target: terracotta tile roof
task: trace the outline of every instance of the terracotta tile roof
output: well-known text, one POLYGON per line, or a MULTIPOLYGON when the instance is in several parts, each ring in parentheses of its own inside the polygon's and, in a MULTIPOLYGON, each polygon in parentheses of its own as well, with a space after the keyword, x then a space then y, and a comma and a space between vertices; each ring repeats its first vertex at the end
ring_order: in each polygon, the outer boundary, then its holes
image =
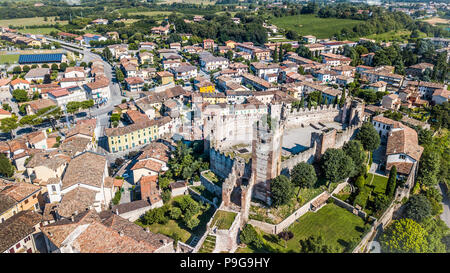
POLYGON ((3 109, 0 109, 0 115, 11 115, 11 113, 3 109))
POLYGON ((71 216, 75 213, 81 212, 86 210, 93 206, 97 192, 83 187, 78 187, 63 195, 60 203, 57 209, 58 214, 63 217, 67 218, 71 216))
POLYGON ((171 190, 179 188, 182 188, 187 186, 187 183, 184 181, 176 181, 178 182, 173 182, 169 184, 169 186, 171 189, 171 190))
POLYGON ((1 194, 0 192, 0 214, 8 210, 12 207, 18 203, 15 199, 7 195, 1 194))
POLYGON ((129 78, 125 78, 126 83, 129 85, 143 84, 144 82, 144 80, 142 78, 138 77, 127 77, 129 78))
POLYGON ((150 120, 148 116, 136 110, 129 110, 126 112, 126 116, 127 114, 129 118, 133 123, 136 123, 145 120, 150 120))
POLYGON ((34 168, 38 166, 44 166, 52 170, 56 170, 57 169, 61 166, 70 162, 70 157, 66 155, 62 154, 57 151, 52 151, 50 152, 41 152, 34 154, 26 165, 27 168, 34 168))
POLYGON ((143 200, 147 199, 153 204, 154 204, 162 200, 160 193, 158 189, 157 184, 158 177, 159 176, 156 175, 152 176, 142 176, 140 179, 139 184, 140 182, 141 198, 143 200))
POLYGON ((115 213, 122 214, 136 210, 147 207, 150 209, 150 207, 153 205, 147 200, 138 200, 130 202, 119 204, 112 207, 111 211, 115 213))
POLYGON ((152 158, 168 163, 170 152, 169 147, 162 143, 158 142, 152 142, 147 146, 143 149, 141 154, 138 158, 137 160, 139 161, 152 158))
POLYGON ((62 189, 64 189, 78 183, 84 184, 100 188, 103 183, 103 178, 105 174, 106 159, 105 156, 93 152, 87 151, 72 159, 67 168, 64 176, 62 182, 62 189))
POLYGON ((139 242, 144 242, 152 246, 155 250, 159 248, 164 246, 165 244, 173 242, 173 239, 161 234, 157 234, 150 232, 145 231, 143 228, 115 214, 111 214, 110 217, 102 221, 104 225, 113 229, 119 232, 120 231, 126 236, 130 237, 139 242))
POLYGON ((117 231, 102 224, 97 222, 92 222, 87 228, 84 232, 83 232, 74 240, 73 245, 80 253, 150 253, 154 252, 155 248, 146 242, 137 241, 128 236, 119 234, 117 231))
POLYGON ((66 133, 66 137, 68 138, 79 134, 91 137, 93 137, 95 133, 95 130, 97 121, 94 117, 94 119, 91 119, 77 122, 76 126, 66 133))
POLYGON ((406 175, 408 175, 410 174, 413 163, 407 162, 391 162, 386 164, 386 171, 389 172, 393 166, 396 166, 397 172, 398 173, 406 175))
POLYGON ((3 252, 7 250, 12 246, 34 232, 35 232, 35 226, 41 222, 41 218, 39 214, 29 210, 25 210, 9 218, 4 222, 0 224, 0 252, 3 252))
POLYGON ((11 183, 5 187, 0 191, 0 195, 6 195, 10 197, 19 203, 21 202, 30 196, 34 194, 38 194, 39 193, 41 189, 40 187, 30 183, 20 182, 13 182, 15 183, 11 183))
POLYGON ((42 227, 41 230, 45 235, 55 246, 59 248, 67 237, 80 225, 87 224, 96 221, 101 221, 98 215, 93 209, 88 211, 83 211, 76 215, 73 220, 69 219, 65 219, 57 221, 56 222, 42 227))
POLYGON ((72 136, 70 137, 65 139, 61 144, 59 148, 59 151, 70 157, 73 157, 79 153, 81 153, 87 150, 92 140, 84 137, 72 136))
POLYGON ((0 79, 0 87, 5 86, 9 84, 10 84, 11 80, 12 79, 6 78, 2 79, 0 79))
POLYGON ((388 136, 388 139, 386 151, 386 155, 396 154, 401 153, 405 154, 411 157, 417 161, 419 160, 423 151, 423 147, 418 144, 418 138, 417 133, 415 130, 400 123, 400 128, 396 128, 391 130, 388 136))
POLYGON ((30 133, 26 135, 25 136, 25 137, 28 141, 31 144, 35 144, 42 141, 46 139, 46 135, 44 131, 38 131, 30 133))
POLYGON ((141 169, 143 168, 148 169, 155 172, 160 172, 162 167, 162 164, 153 160, 150 159, 146 160, 139 161, 130 169, 133 170, 141 169))
POLYGON ((56 106, 56 104, 53 100, 47 99, 38 99, 38 100, 27 102, 25 103, 30 105, 31 109, 33 109, 33 111, 37 111, 44 108, 52 106, 56 106))
POLYGON ((392 128, 399 128, 401 123, 385 117, 381 114, 379 115, 374 117, 373 120, 373 121, 382 123, 388 125, 395 126, 392 128))
POLYGON ((14 86, 14 85, 21 84, 30 84, 30 82, 26 80, 20 78, 16 78, 16 79, 11 81, 10 84, 14 86))
POLYGON ((16 152, 16 151, 21 149, 26 150, 27 148, 26 140, 22 138, 18 139, 14 139, 7 142, 10 148, 10 150, 12 153, 16 152))

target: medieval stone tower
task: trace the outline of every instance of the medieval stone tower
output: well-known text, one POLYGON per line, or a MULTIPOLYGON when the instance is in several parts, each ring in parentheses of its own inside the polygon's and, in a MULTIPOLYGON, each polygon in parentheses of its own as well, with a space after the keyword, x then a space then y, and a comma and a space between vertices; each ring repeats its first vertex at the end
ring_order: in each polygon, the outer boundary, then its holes
POLYGON ((256 123, 255 125, 252 146, 252 171, 254 182, 253 193, 253 197, 258 199, 270 205, 272 201, 271 198, 271 194, 270 183, 272 179, 280 175, 281 169, 281 163, 282 141, 285 124, 285 107, 280 104, 272 105, 270 107, 269 115, 256 123))

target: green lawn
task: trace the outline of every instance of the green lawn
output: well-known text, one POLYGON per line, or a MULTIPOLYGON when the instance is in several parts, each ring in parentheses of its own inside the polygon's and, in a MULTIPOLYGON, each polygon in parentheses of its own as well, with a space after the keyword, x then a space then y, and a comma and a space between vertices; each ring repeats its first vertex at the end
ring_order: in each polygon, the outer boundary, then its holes
POLYGON ((291 225, 288 230, 294 233, 294 237, 287 242, 287 248, 284 247, 284 241, 280 241, 276 240, 274 235, 265 234, 264 232, 259 231, 262 236, 265 246, 261 249, 255 249, 248 247, 241 249, 237 252, 245 253, 258 252, 292 252, 296 253, 300 252, 300 248, 299 241, 307 238, 313 235, 320 235, 324 237, 325 242, 337 248, 341 252, 354 250, 350 248, 346 249, 349 243, 359 241, 365 233, 365 225, 363 219, 334 204, 328 204, 316 212, 308 212, 291 225))
POLYGON ((9 64, 16 63, 17 63, 19 59, 19 55, 17 54, 2 54, 4 55, 0 55, 0 64, 9 63, 9 64))
MULTIPOLYGON (((171 219, 165 224, 154 223, 154 224, 148 226, 141 223, 139 218, 135 223, 143 227, 148 227, 152 233, 160 233, 166 235, 170 237, 176 233, 180 236, 180 240, 185 243, 189 243, 191 239, 195 236, 199 238, 203 235, 206 230, 206 224, 208 223, 215 211, 215 207, 208 205, 209 209, 202 208, 200 212, 196 215, 195 215, 200 221, 199 225, 192 230, 185 226, 181 219, 179 220, 173 220, 171 219)), ((168 204, 170 206, 174 205, 179 200, 184 196, 178 196, 171 199, 168 204)))
POLYGON ((301 15, 288 16, 270 19, 270 23, 287 30, 292 30, 296 31, 299 35, 313 35, 319 38, 329 38, 339 31, 345 27, 350 28, 350 29, 359 24, 363 21, 347 19, 327 18, 319 18, 314 15, 310 14, 303 14, 301 15))
POLYGON ((221 210, 217 211, 211 223, 211 227, 212 227, 217 224, 217 228, 220 229, 229 229, 234 221, 237 214, 233 212, 223 211, 224 210, 221 210))
POLYGON ((377 193, 385 194, 388 178, 386 177, 370 173, 369 173, 366 180, 366 186, 371 188, 372 190, 373 188, 372 192, 377 193), (372 181, 371 185, 370 186, 370 181, 372 181))

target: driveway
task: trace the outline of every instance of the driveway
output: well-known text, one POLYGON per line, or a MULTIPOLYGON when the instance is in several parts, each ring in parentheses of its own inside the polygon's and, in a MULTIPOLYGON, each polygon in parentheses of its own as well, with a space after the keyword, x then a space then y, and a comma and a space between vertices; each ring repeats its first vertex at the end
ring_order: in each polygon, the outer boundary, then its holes
POLYGON ((380 165, 384 163, 384 159, 386 150, 386 148, 384 145, 380 145, 377 149, 373 151, 373 162, 370 168, 369 173, 377 173, 383 175, 385 175, 386 174, 379 169, 380 165))
POLYGON ((450 229, 450 199, 447 194, 442 193, 445 192, 444 187, 441 183, 438 186, 438 188, 443 196, 443 200, 442 202, 443 208, 443 212, 440 216, 440 217, 447 225, 450 229))

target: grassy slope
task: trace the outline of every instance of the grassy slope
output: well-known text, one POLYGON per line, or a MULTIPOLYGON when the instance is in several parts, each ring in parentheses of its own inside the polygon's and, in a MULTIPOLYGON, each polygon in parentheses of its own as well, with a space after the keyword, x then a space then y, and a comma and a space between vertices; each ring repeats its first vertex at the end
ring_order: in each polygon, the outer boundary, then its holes
POLYGON ((339 30, 345 27, 351 28, 362 22, 355 20, 347 19, 325 18, 320 18, 310 14, 305 15, 299 15, 289 16, 278 18, 272 18, 269 22, 279 27, 289 30, 290 29, 295 31, 301 35, 313 35, 319 38, 328 38, 330 37, 339 30))
POLYGON ((364 221, 360 217, 356 216, 344 209, 332 204, 328 204, 316 212, 309 212, 298 219, 298 221, 291 225, 288 229, 294 233, 293 238, 287 242, 287 248, 284 248, 284 240, 279 243, 275 243, 273 239, 274 235, 265 234, 264 232, 259 231, 265 242, 265 247, 262 249, 255 249, 248 247, 239 249, 237 252, 242 253, 269 252, 269 251, 284 252, 300 252, 299 240, 307 238, 312 235, 322 235, 327 243, 336 247, 343 252, 347 243, 354 239, 359 240, 363 234, 364 221))

